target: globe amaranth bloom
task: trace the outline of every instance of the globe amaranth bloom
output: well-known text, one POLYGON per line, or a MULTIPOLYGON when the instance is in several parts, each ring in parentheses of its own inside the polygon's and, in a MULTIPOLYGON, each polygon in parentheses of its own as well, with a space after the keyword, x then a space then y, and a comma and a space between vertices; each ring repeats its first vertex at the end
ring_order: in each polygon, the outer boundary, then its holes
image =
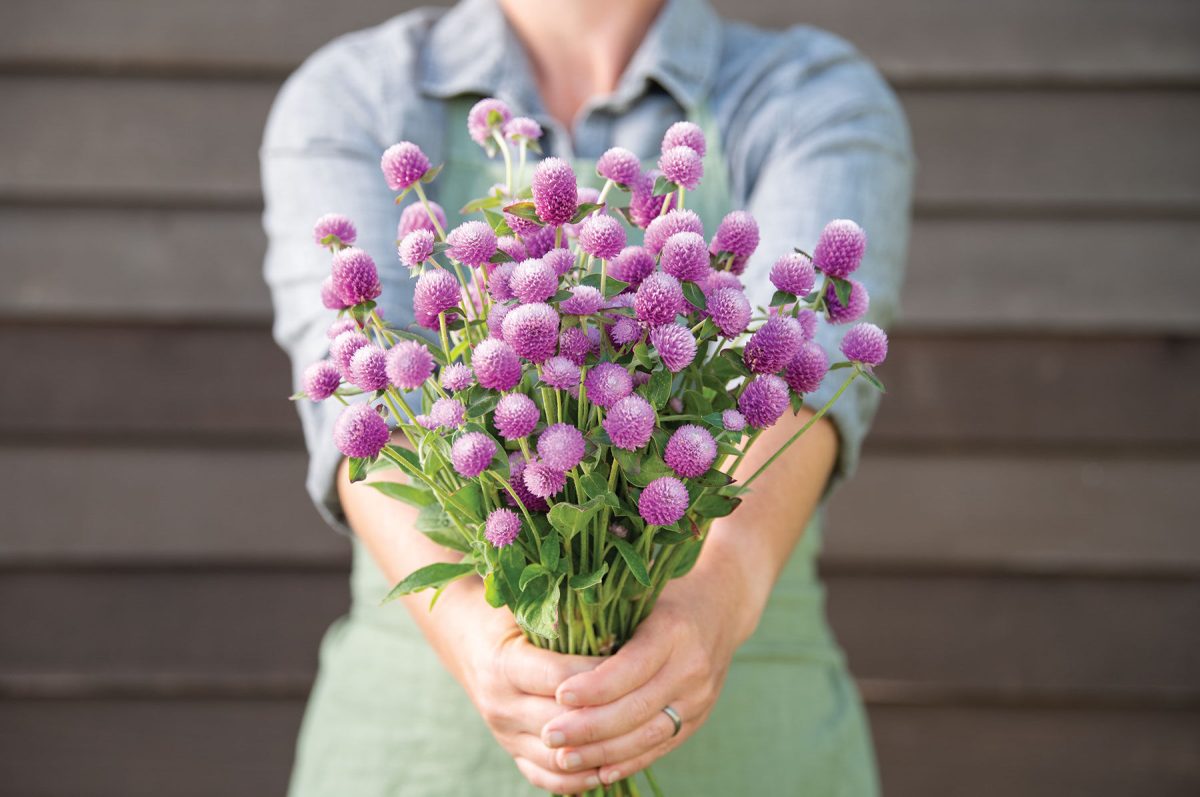
POLYGON ((703 162, 701 156, 689 147, 680 145, 663 152, 658 161, 658 166, 667 180, 689 190, 693 190, 698 186, 703 175, 703 162))
POLYGON ((359 458, 374 458, 388 444, 390 432, 387 423, 369 403, 356 403, 345 408, 335 422, 333 433, 335 445, 345 456, 359 458))
POLYGON ((656 179, 659 174, 656 170, 642 174, 634 184, 630 186, 631 192, 629 211, 630 218, 636 226, 645 229, 657 218, 671 210, 676 205, 677 197, 674 193, 663 196, 655 195, 654 190, 656 179))
POLYGON ((541 363, 555 354, 558 341, 559 315, 551 306, 543 303, 521 304, 507 314, 503 322, 504 339, 518 354, 534 363, 541 363))
POLYGON ((817 344, 809 340, 805 340, 796 355, 784 370, 784 378, 791 390, 798 394, 804 394, 811 393, 817 390, 828 370, 828 361, 824 350, 817 344))
POLYGON ((569 249, 560 246, 560 248, 552 249, 542 255, 542 261, 552 269, 557 276, 561 278, 571 271, 574 267, 574 258, 569 249))
POLYGON ((572 327, 563 331, 559 338, 559 354, 579 366, 584 365, 589 354, 598 348, 598 341, 594 341, 578 327, 572 327))
POLYGON ((580 383, 581 371, 580 367, 568 358, 564 356, 555 356, 546 360, 542 365, 540 378, 543 383, 553 388, 571 391, 577 389, 580 383))
POLYGON ((448 234, 447 239, 449 256, 463 264, 473 267, 477 267, 487 263, 497 250, 497 241, 495 233, 487 223, 480 221, 467 221, 457 227, 448 234))
POLYGON ((349 381, 364 391, 374 391, 383 390, 388 387, 388 378, 386 366, 386 351, 372 343, 357 349, 350 359, 349 372, 349 381))
POLYGON ((770 280, 777 290, 798 296, 805 296, 813 290, 815 283, 815 270, 811 260, 801 253, 791 252, 782 256, 774 263, 770 272, 770 280))
POLYGON ((593 403, 605 409, 609 409, 617 402, 634 392, 632 379, 624 366, 611 362, 602 362, 590 369, 583 382, 587 391, 587 398, 593 403))
POLYGON ((571 296, 564 300, 559 305, 560 311, 566 314, 584 316, 595 314, 603 307, 604 303, 603 297, 598 289, 589 285, 580 285, 571 289, 571 296))
POLYGON ((615 218, 606 214, 596 214, 588 217, 582 222, 579 232, 579 243, 583 251, 597 258, 607 260, 615 258, 626 244, 625 228, 615 218))
POLYGON ((655 254, 659 253, 669 238, 680 232, 692 232, 702 237, 704 233, 703 223, 697 214, 690 210, 673 210, 653 220, 646 230, 644 237, 644 246, 655 254))
POLYGON ((772 374, 765 374, 757 377, 747 385, 738 401, 738 408, 750 426, 757 428, 766 428, 777 422, 787 408, 790 402, 788 387, 784 380, 772 374))
POLYGON ((332 341, 341 334, 348 331, 357 332, 361 330, 359 323, 351 317, 344 317, 336 320, 326 329, 326 337, 332 341))
POLYGON ((350 246, 355 243, 357 236, 357 230, 352 221, 344 215, 335 213, 330 213, 322 216, 315 223, 313 231, 314 241, 321 246, 327 246, 326 239, 332 237, 332 243, 344 246, 350 246))
POLYGON ((434 234, 431 230, 419 229, 411 232, 402 239, 397 249, 398 256, 403 263, 411 268, 417 268, 433 255, 434 234))
POLYGON ((681 285, 675 277, 661 272, 651 273, 641 284, 635 295, 634 308, 638 319, 650 327, 672 322, 683 309, 684 299, 681 285))
POLYGON ((850 361, 873 367, 879 365, 886 359, 888 352, 888 338, 882 329, 872 323, 859 323, 846 332, 840 347, 842 352, 850 361))
POLYGON ((495 548, 501 548, 513 544, 519 536, 521 529, 521 521, 518 515, 510 509, 504 508, 499 508, 491 511, 486 519, 484 536, 495 548))
POLYGON ((383 292, 375 263, 368 253, 359 248, 345 248, 334 254, 332 265, 332 286, 337 295, 346 306, 356 305, 376 298, 383 292))
POLYGON ((797 315, 797 320, 800 324, 805 340, 813 340, 815 336, 818 321, 816 312, 810 308, 802 308, 797 315))
POLYGON ((577 182, 575 174, 568 163, 558 158, 550 157, 540 162, 534 172, 532 179, 532 195, 538 217, 547 225, 552 227, 564 224, 572 219, 577 207, 577 182))
POLYGON ((710 271, 708 248, 704 238, 695 232, 685 230, 673 234, 664 243, 661 250, 661 262, 662 270, 680 280, 702 281, 710 271))
POLYGON ((308 397, 314 401, 321 401, 333 395, 340 385, 341 376, 336 366, 328 360, 322 360, 308 366, 303 373, 302 382, 302 388, 308 397))
POLYGON ((348 306, 340 297, 334 284, 332 275, 328 275, 322 282, 320 288, 321 301, 325 308, 335 310, 341 310, 348 306))
POLYGON ((534 461, 527 464, 522 475, 524 483, 529 492, 540 498, 547 498, 559 492, 564 488, 567 474, 542 461, 534 461))
POLYGON ((486 98, 478 101, 468 112, 467 126, 470 137, 481 146, 488 146, 491 139, 493 131, 502 131, 506 123, 512 119, 511 111, 504 102, 495 98, 486 98))
POLYGON ((649 441, 655 428, 656 416, 653 406, 640 395, 633 393, 617 401, 609 410, 603 422, 603 426, 614 446, 626 450, 635 450, 645 446, 649 441))
POLYGON ((677 478, 665 476, 652 481, 643 489, 638 502, 639 514, 647 524, 659 526, 669 526, 677 522, 684 516, 690 502, 690 497, 684 484, 677 478))
POLYGON ((484 388, 506 391, 515 387, 520 381, 522 374, 522 367, 517 353, 506 341, 495 338, 487 338, 476 346, 472 355, 472 364, 477 382, 484 388))
POLYGON ((742 290, 734 288, 724 287, 711 292, 707 297, 707 311, 722 335, 728 338, 736 337, 746 330, 752 315, 752 310, 748 299, 742 290))
POLYGON ((758 225, 752 215, 745 211, 736 210, 727 214, 719 224, 712 243, 713 254, 723 252, 732 254, 739 258, 749 258, 758 247, 760 236, 758 225))
POLYGON ((743 292, 745 289, 739 277, 730 272, 710 269, 706 276, 705 280, 700 284, 706 295, 721 288, 732 288, 743 292))
POLYGON ((489 334, 492 338, 503 339, 503 332, 502 327, 504 319, 510 311, 512 309, 510 305, 498 301, 493 303, 488 312, 486 322, 489 334))
POLYGON ((509 289, 524 304, 545 302, 557 292, 559 280, 553 269, 541 260, 532 258, 523 261, 515 266, 509 279, 509 289))
POLYGON ((493 421, 501 436, 508 441, 526 437, 532 433, 540 419, 539 411, 535 403, 527 396, 521 393, 512 393, 502 397, 494 410, 493 421))
POLYGON ((634 153, 627 149, 620 147, 613 147, 603 153, 597 162, 596 170, 600 176, 615 183, 626 186, 631 186, 636 182, 641 173, 640 161, 634 153))
POLYGON ((687 478, 698 478, 706 473, 716 459, 717 447, 715 440, 709 430, 694 424, 685 424, 677 429, 669 439, 664 451, 664 460, 679 476, 687 478))
POLYGON ((432 405, 429 415, 434 424, 439 428, 454 429, 463 425, 465 421, 465 407, 459 400, 451 398, 439 398, 432 405))
POLYGON ((344 378, 350 379, 350 370, 351 360, 354 354, 359 348, 370 345, 370 341, 363 333, 356 331, 347 331, 338 335, 330 345, 330 358, 344 378))
POLYGON ((689 328, 676 324, 664 324, 652 328, 649 334, 650 342, 669 371, 676 373, 682 370, 692 363, 697 353, 697 343, 689 328))
POLYGON ((641 246, 626 246, 608 265, 609 276, 627 283, 633 287, 639 286, 643 279, 655 270, 655 261, 653 253, 641 246))
MULTIPOLYGON (((533 494, 525 484, 524 472, 528 462, 519 450, 509 455, 510 484, 513 491, 527 510, 542 512, 546 511, 550 508, 544 498, 533 494)), ((517 506, 517 502, 507 490, 504 490, 504 497, 509 506, 517 506)))
POLYGON ((814 266, 827 275, 844 279, 857 270, 865 253, 867 242, 865 233, 859 225, 848 219, 837 219, 830 222, 824 227, 813 253, 814 266))
POLYGON ((430 351, 424 344, 410 340, 401 340, 388 350, 387 359, 387 375, 392 384, 403 390, 413 390, 421 387, 434 371, 434 359, 430 351))
POLYGON ((381 156, 381 168, 388 186, 392 191, 405 191, 424 177, 431 167, 430 161, 417 144, 407 141, 403 141, 389 147, 381 156))
POLYGON ((502 302, 515 298, 511 284, 511 277, 515 270, 517 263, 513 262, 503 262, 495 267, 488 276, 487 291, 495 302, 502 302))
POLYGON ((461 363, 452 363, 442 369, 440 375, 440 383, 444 389, 452 393, 464 390, 474 384, 474 376, 471 367, 461 363))
POLYGON ((863 284, 850 278, 851 291, 846 305, 842 305, 836 293, 835 286, 831 284, 826 290, 825 297, 825 302, 827 317, 830 322, 837 324, 849 323, 860 319, 867 311, 869 307, 869 293, 863 284))
POLYGON ((743 361, 752 373, 775 373, 783 369, 797 353, 804 339, 802 330, 796 319, 790 316, 778 315, 771 317, 756 331, 752 334, 743 351, 743 361))
POLYGON ((681 121, 670 126, 664 135, 660 148, 664 152, 679 146, 689 147, 702 157, 706 154, 706 143, 704 134, 701 128, 693 122, 681 121))
POLYGON ((537 451, 541 460, 556 470, 563 472, 569 471, 582 461, 585 451, 585 442, 582 434, 575 426, 565 423, 558 423, 550 426, 542 432, 537 441, 537 451))
POLYGON ((461 476, 465 478, 473 478, 478 476, 487 468, 497 451, 496 443, 487 435, 481 432, 467 432, 458 438, 451 446, 450 458, 454 470, 461 476))
POLYGON ((643 333, 641 326, 633 319, 626 316, 618 316, 615 322, 608 328, 609 336, 615 346, 622 347, 640 341, 643 333))
POLYGON ((738 432, 742 431, 746 425, 746 419, 739 411, 732 409, 727 409, 722 412, 722 423, 724 428, 729 431, 738 432))
POLYGON ((524 142, 536 142, 543 136, 543 129, 537 121, 528 117, 514 117, 503 125, 503 133, 506 139, 515 143, 524 142))
POLYGON ((507 255, 515 262, 519 262, 528 258, 528 252, 525 245, 518 237, 512 236, 505 236, 497 238, 497 249, 507 255))
MULTIPOLYGON (((423 229, 436 233, 436 229, 428 213, 420 202, 414 202, 405 207, 401 214, 397 230, 397 239, 403 239, 414 230, 423 229)), ((430 209, 444 231, 447 226, 447 218, 444 210, 437 202, 429 201, 430 209)))
POLYGON ((456 277, 445 269, 435 268, 426 271, 419 277, 414 288, 413 301, 413 308, 417 321, 423 326, 430 326, 429 321, 436 327, 438 315, 457 306, 461 300, 460 285, 456 277))

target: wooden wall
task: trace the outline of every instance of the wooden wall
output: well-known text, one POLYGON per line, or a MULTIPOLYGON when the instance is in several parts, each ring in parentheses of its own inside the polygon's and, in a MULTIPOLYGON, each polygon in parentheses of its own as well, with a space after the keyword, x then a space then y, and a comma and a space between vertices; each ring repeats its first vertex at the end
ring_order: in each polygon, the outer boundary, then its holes
MULTIPOLYGON (((888 794, 904 796, 1195 795, 1200 789, 1200 543, 1196 518, 1200 448, 1200 5, 1193 0, 810 0, 723 1, 727 13, 769 25, 809 21, 853 38, 893 79, 909 112, 921 165, 905 317, 884 375, 891 388, 859 478, 837 498, 826 559, 834 620, 871 708, 888 794)), ((321 632, 347 604, 345 544, 323 528, 301 493, 303 458, 282 355, 269 340, 256 150, 269 103, 283 76, 324 39, 400 12, 408 2, 285 0, 12 0, 0 19, 0 363, 0 502, 0 793, 14 795, 279 795, 321 632)))

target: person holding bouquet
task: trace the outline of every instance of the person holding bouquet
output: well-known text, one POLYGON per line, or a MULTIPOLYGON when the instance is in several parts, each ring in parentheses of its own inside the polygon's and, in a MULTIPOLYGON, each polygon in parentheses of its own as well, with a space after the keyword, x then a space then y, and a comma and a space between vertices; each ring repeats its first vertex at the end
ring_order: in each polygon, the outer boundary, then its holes
MULTIPOLYGON (((446 256, 469 264, 472 241, 445 235, 449 218, 493 182, 515 196, 544 152, 597 182, 572 193, 564 221, 537 229, 508 214, 500 267, 515 290, 537 292, 538 269, 514 270, 574 241, 578 262, 591 262, 587 215, 626 190, 625 221, 646 230, 643 251, 663 252, 662 218, 686 210, 713 239, 703 256, 736 278, 752 305, 786 315, 775 299, 808 261, 792 247, 817 245, 811 262, 853 291, 814 294, 830 321, 893 320, 907 243, 913 162, 903 112, 876 71, 843 40, 809 27, 769 32, 721 20, 703 0, 464 0, 450 9, 420 9, 335 41, 318 51, 288 80, 271 111, 262 150, 268 252, 265 267, 276 310, 275 332, 309 397, 332 394, 342 378, 334 366, 309 367, 323 357, 365 370, 371 365, 349 317, 348 337, 331 337, 329 287, 328 247, 374 259, 371 290, 354 299, 384 330, 424 326, 408 261, 446 256), (425 197, 419 180, 400 179, 416 154, 442 166, 425 197), (394 203, 398 185, 421 195, 401 209, 394 203), (834 269, 852 258, 853 281, 834 269), (425 239, 444 248, 412 255, 425 239)), ((418 511, 351 480, 356 458, 347 456, 345 410, 338 402, 298 402, 311 457, 307 488, 328 522, 354 539, 353 608, 328 631, 298 746, 292 795, 428 795, 637 794, 631 778, 653 766, 656 788, 673 795, 789 794, 862 796, 878 793, 870 737, 860 700, 824 618, 823 593, 816 571, 822 501, 853 469, 879 396, 864 379, 844 388, 832 377, 803 390, 805 405, 756 431, 756 446, 736 458, 735 482, 754 480, 735 511, 712 521, 694 566, 666 584, 630 638, 604 656, 563 653, 533 642, 508 609, 489 606, 484 580, 472 575, 443 586, 433 612, 422 594, 380 606, 390 587, 420 568, 462 557, 419 531, 418 511), (807 423, 804 438, 771 457, 807 423)), ((840 347, 860 371, 875 340, 841 341, 842 330, 823 323, 806 333, 831 353, 840 347)), ((635 252, 603 274, 625 285, 644 279, 635 252)), ((446 366, 437 378, 451 394, 471 369, 446 366)), ((510 545, 509 528, 489 517, 488 540, 510 545)), ((698 433, 675 452, 674 466, 706 438, 698 433)), ((495 427, 522 423, 518 406, 502 420, 496 408, 495 427)), ((670 348, 652 332, 649 339, 668 366, 670 348)), ((462 424, 452 417, 417 420, 434 426, 462 424)), ((369 479, 405 481, 398 473, 377 471, 369 479)), ((732 409, 725 429, 747 419, 732 409)), ((434 172, 423 160, 417 179, 434 172)), ((537 360, 544 381, 551 363, 537 360)))

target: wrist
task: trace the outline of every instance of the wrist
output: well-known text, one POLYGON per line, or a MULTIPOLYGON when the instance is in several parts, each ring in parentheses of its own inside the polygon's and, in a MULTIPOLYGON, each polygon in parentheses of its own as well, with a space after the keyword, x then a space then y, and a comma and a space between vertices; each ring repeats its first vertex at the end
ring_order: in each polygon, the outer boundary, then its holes
POLYGON ((714 649, 723 651, 729 656, 751 636, 757 626, 765 601, 759 601, 755 596, 755 587, 742 567, 722 552, 709 549, 707 541, 704 551, 691 572, 676 581, 670 598, 703 619, 702 625, 709 637, 709 643, 714 649))

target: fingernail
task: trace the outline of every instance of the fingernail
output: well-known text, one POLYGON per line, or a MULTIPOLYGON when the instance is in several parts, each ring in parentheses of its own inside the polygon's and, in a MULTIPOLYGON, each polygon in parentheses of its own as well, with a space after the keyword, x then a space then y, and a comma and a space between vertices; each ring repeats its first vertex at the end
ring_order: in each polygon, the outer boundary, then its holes
POLYGON ((578 699, 575 693, 570 691, 566 691, 561 694, 560 699, 560 703, 573 706, 578 705, 578 699))
POLYGON ((587 777, 585 783, 589 788, 594 788, 600 786, 600 781, 598 777, 593 775, 587 777))
POLYGON ((619 779, 619 772, 615 770, 609 770, 611 771, 601 773, 600 778, 606 785, 610 785, 619 779))
POLYGON ((548 747, 555 748, 560 747, 566 742, 565 733, 555 730, 545 733, 545 740, 544 740, 548 747))
POLYGON ((580 754, 573 752, 563 755, 562 764, 564 769, 577 769, 582 763, 582 758, 580 754))

